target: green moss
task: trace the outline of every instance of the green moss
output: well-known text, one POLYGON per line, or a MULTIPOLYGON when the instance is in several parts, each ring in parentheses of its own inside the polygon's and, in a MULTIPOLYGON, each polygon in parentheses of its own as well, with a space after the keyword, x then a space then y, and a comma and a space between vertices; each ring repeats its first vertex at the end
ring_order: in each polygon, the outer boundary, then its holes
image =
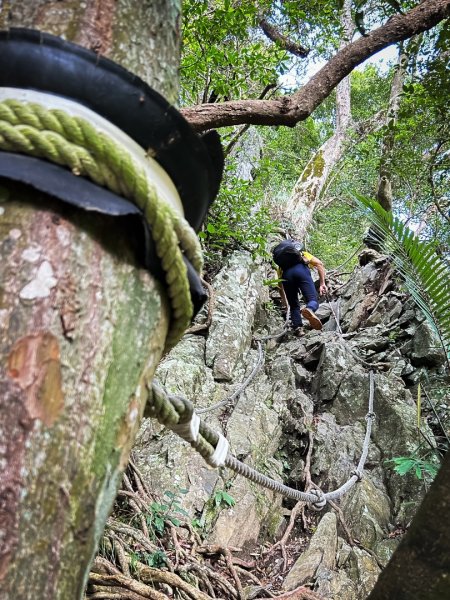
POLYGON ((120 458, 122 448, 117 446, 118 438, 125 418, 127 414, 129 403, 135 393, 144 370, 147 357, 145 352, 139 351, 134 351, 130 344, 138 348, 148 343, 156 324, 156 320, 160 307, 159 294, 154 294, 151 304, 145 294, 149 292, 139 281, 139 273, 135 272, 133 288, 127 290, 127 302, 122 303, 115 318, 122 324, 116 329, 112 343, 112 359, 109 365, 103 400, 105 414, 100 431, 97 436, 97 442, 95 450, 94 471, 96 476, 103 478, 105 465, 116 466, 120 458))
POLYGON ((266 517, 264 525, 264 531, 267 539, 271 541, 274 540, 279 530, 280 526, 283 516, 281 508, 276 507, 272 506, 269 512, 266 517))
POLYGON ((320 149, 315 156, 308 163, 302 175, 300 182, 301 183, 308 181, 312 177, 317 178, 321 178, 325 164, 322 151, 320 149))

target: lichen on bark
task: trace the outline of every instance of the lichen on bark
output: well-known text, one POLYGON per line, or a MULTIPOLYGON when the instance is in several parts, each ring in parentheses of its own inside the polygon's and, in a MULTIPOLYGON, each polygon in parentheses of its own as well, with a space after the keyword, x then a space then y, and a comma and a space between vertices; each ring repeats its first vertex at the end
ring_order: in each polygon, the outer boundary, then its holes
MULTIPOLYGON (((42 598, 64 600, 81 598, 89 568, 141 418, 146 398, 145 383, 151 378, 162 353, 169 320, 168 306, 162 286, 138 265, 132 241, 135 236, 132 222, 77 210, 26 187, 3 180, 0 191, 0 388, 0 438, 7 441, 0 449, 0 521, 4 530, 0 551, 0 597, 27 600, 42 598)), ((109 55, 144 78, 160 92, 173 98, 178 81, 174 77, 178 63, 178 2, 120 0, 115 10, 105 11, 111 0, 89 0, 85 3, 11 0, 1 15, 3 26, 34 27, 82 42, 80 27, 89 19, 91 33, 86 44, 95 46, 97 33, 104 36, 109 55), (148 23, 152 23, 151 36, 141 36, 139 51, 126 52, 126 31, 136 28, 140 36, 148 23)))

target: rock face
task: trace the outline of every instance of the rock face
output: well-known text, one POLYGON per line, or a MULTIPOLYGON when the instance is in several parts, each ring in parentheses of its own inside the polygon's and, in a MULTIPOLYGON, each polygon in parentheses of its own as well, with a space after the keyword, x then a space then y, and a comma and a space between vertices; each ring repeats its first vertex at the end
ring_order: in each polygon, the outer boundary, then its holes
MULTIPOLYGON (((317 527, 304 552, 298 557, 284 580, 284 590, 291 590, 307 582, 325 598, 347 600, 365 599, 399 541, 394 532, 406 527, 423 495, 423 482, 409 474, 401 478, 386 461, 413 453, 418 448, 417 409, 411 392, 425 369, 438 370, 443 361, 432 332, 407 296, 397 289, 388 260, 372 250, 362 254, 360 266, 330 305, 320 306, 320 317, 326 322, 322 332, 307 331, 300 340, 288 332, 265 343, 265 362, 244 390, 242 384, 254 370, 260 355, 252 340, 283 329, 281 312, 275 309, 263 280, 267 276, 264 265, 257 265, 247 253, 236 253, 215 279, 216 306, 208 336, 187 335, 158 367, 156 376, 169 391, 189 397, 200 411, 236 397, 201 416, 209 425, 227 435, 233 455, 268 476, 303 490, 305 459, 309 448, 312 452, 310 473, 314 483, 325 492, 337 489, 350 478, 360 458, 365 434, 369 392, 369 370, 374 371, 376 417, 362 481, 337 501, 341 510, 339 520, 330 505, 318 517, 317 527)), ((287 524, 281 497, 229 472, 211 471, 189 446, 151 420, 144 422, 135 451, 136 462, 156 495, 186 487, 182 506, 202 526, 209 543, 251 548, 265 540, 273 542, 287 524), (223 489, 236 500, 232 507, 220 500, 223 489)), ((433 443, 433 434, 424 422, 421 433, 433 443)))

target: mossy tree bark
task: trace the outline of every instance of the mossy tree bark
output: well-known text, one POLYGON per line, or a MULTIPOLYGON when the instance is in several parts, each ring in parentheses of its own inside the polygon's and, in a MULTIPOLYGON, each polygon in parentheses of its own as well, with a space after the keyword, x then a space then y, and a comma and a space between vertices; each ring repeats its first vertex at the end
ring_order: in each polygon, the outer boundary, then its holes
POLYGON ((392 169, 394 158, 395 128, 398 118, 402 92, 408 64, 412 52, 417 53, 420 44, 416 38, 412 38, 405 52, 402 44, 399 51, 399 55, 391 87, 389 103, 385 123, 386 133, 382 141, 380 157, 379 177, 376 197, 381 206, 387 211, 392 211, 392 169))
MULTIPOLYGON (((306 233, 312 222, 314 211, 330 175, 342 156, 346 137, 351 120, 350 85, 350 80, 347 76, 336 87, 336 125, 334 133, 319 149, 307 163, 295 185, 291 195, 286 205, 286 210, 293 225, 295 237, 303 241, 306 233)), ((342 49, 350 42, 353 30, 353 22, 351 16, 351 0, 345 0, 341 18, 343 36, 340 47, 342 49)))
MULTIPOLYGON (((151 378, 162 353, 168 324, 168 305, 161 285, 136 265, 128 223, 71 209, 33 189, 1 180, 0 191, 0 599, 81 599, 91 562, 119 484, 144 407, 146 381, 151 378)), ((179 54, 179 1, 89 0, 83 3, 12 0, 1 4, 0 25, 32 27, 60 35, 94 49, 118 61, 141 76, 170 100, 175 100, 179 54)))

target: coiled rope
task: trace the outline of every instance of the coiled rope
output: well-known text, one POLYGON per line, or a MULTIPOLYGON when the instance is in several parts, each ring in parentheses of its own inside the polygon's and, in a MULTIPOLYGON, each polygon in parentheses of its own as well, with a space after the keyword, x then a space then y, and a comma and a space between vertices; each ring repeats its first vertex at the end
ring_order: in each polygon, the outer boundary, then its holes
POLYGON ((367 458, 373 420, 376 416, 373 411, 374 389, 374 373, 370 370, 369 377, 369 395, 366 431, 360 460, 349 480, 336 490, 325 493, 320 490, 312 490, 307 493, 286 486, 266 476, 238 460, 228 452, 228 442, 221 434, 214 431, 200 419, 191 402, 183 397, 168 394, 157 382, 153 382, 149 388, 149 397, 147 402, 145 416, 156 418, 163 425, 171 429, 196 449, 210 466, 214 468, 225 466, 255 483, 297 501, 302 501, 312 505, 312 509, 319 510, 323 509, 328 501, 338 499, 351 489, 362 478, 364 466, 367 458))
POLYGON ((173 347, 181 337, 191 320, 193 312, 186 267, 183 260, 183 252, 199 274, 203 263, 201 249, 197 236, 185 219, 163 200, 147 172, 125 147, 92 125, 85 119, 71 115, 59 109, 50 110, 40 104, 7 99, 0 102, 0 149, 35 156, 69 168, 73 173, 87 178, 136 204, 142 211, 151 229, 157 253, 164 271, 172 313, 170 328, 166 341, 166 349, 173 347))

